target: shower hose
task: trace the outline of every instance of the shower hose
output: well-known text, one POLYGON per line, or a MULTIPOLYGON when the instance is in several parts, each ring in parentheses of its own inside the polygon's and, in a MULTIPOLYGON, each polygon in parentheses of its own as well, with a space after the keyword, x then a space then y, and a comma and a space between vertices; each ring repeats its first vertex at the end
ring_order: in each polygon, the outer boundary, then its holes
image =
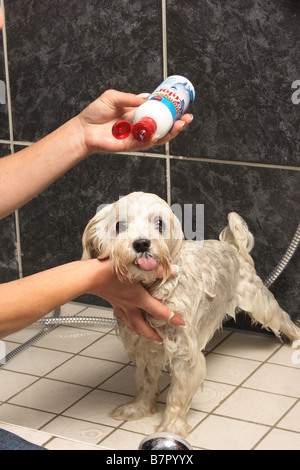
MULTIPOLYGON (((6 364, 33 344, 35 343, 47 334, 58 325, 70 325, 74 324, 89 325, 104 325, 112 327, 116 326, 116 320, 113 318, 86 316, 60 316, 60 306, 54 310, 52 317, 45 317, 37 321, 34 325, 43 325, 43 328, 34 336, 13 350, 0 360, 0 369, 4 367, 6 364)), ((286 267, 296 251, 300 241, 300 224, 299 224, 291 242, 283 256, 278 264, 264 282, 266 287, 270 287, 286 267)))

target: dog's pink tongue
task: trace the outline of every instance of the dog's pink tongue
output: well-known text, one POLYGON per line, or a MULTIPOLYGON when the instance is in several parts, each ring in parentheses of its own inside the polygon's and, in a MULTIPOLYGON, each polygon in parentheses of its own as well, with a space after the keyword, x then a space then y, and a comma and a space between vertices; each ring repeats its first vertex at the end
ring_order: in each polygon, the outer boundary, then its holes
POLYGON ((150 257, 142 257, 138 259, 138 263, 141 270, 147 271, 151 271, 155 269, 157 266, 157 261, 154 259, 150 257))

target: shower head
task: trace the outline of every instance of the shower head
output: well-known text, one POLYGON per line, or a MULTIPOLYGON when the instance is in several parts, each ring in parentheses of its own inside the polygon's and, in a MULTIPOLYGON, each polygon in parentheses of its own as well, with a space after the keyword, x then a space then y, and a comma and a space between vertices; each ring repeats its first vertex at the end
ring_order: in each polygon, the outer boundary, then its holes
POLYGON ((141 450, 193 450, 192 446, 184 439, 180 436, 175 434, 164 432, 155 433, 144 438, 141 442, 138 449, 141 450))

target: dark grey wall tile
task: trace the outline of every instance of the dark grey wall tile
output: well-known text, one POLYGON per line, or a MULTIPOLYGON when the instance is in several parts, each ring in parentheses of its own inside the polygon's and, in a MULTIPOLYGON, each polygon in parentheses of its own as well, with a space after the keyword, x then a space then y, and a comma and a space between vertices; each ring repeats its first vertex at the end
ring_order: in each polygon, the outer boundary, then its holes
MULTIPOLYGON (((94 216, 99 205, 105 203, 110 203, 133 191, 154 192, 166 199, 165 170, 165 163, 163 159, 117 155, 99 155, 95 154, 71 170, 20 210, 20 228, 22 241, 23 263, 24 275, 29 275, 33 273, 76 260, 80 259, 82 251, 81 238, 85 227, 89 220, 94 216)), ((87 301, 86 297, 80 301, 87 301)))
POLYGON ((299 164, 300 147, 299 136, 300 121, 299 116, 300 105, 292 104, 292 83, 299 78, 300 56, 296 52, 299 48, 300 1, 294 0, 279 0, 275 2, 268 0, 246 0, 242 2, 231 0, 225 2, 206 0, 182 2, 167 0, 168 51, 168 74, 183 74, 195 84, 196 100, 191 110, 195 116, 194 122, 184 137, 171 143, 171 154, 178 155, 289 165, 299 164))
MULTIPOLYGON (((187 204, 204 204, 205 239, 218 238, 220 232, 227 222, 227 214, 232 211, 236 211, 244 218, 255 238, 255 246, 252 253, 258 274, 264 279, 268 276, 280 260, 291 240, 299 222, 300 182, 300 173, 292 171, 221 164, 208 164, 190 161, 172 160, 171 165, 172 193, 172 203, 187 204)), ((274 292, 282 307, 294 317, 299 316, 300 306, 299 294, 300 280, 300 254, 298 250, 285 271, 272 287, 274 292)))
MULTIPOLYGON (((0 221, 0 282, 6 282, 14 280, 19 277, 19 273, 17 257, 17 243, 16 236, 15 215, 13 214, 6 217, 0 221)), ((7 145, 0 144, 0 158, 10 154, 10 147, 7 145)))
POLYGON ((162 75, 161 36, 161 2, 157 0, 149 2, 145 0, 87 0, 83 2, 75 0, 43 2, 16 0, 6 4, 8 47, 15 140, 35 141, 78 113, 88 104, 109 88, 136 93, 152 90, 153 84, 160 83, 162 75))

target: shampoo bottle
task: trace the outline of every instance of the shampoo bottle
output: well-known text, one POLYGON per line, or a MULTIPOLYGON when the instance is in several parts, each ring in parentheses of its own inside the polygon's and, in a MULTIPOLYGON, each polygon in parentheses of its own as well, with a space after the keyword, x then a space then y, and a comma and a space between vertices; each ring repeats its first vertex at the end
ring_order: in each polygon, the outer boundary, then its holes
POLYGON ((194 87, 189 80, 181 76, 175 75, 169 77, 156 88, 145 103, 138 107, 134 115, 133 121, 133 125, 126 120, 122 120, 115 123, 112 129, 113 136, 118 139, 123 139, 127 137, 132 133, 136 141, 145 142, 149 141, 155 132, 159 139, 164 137, 170 130, 176 120, 180 119, 194 99, 195 95, 194 87))

